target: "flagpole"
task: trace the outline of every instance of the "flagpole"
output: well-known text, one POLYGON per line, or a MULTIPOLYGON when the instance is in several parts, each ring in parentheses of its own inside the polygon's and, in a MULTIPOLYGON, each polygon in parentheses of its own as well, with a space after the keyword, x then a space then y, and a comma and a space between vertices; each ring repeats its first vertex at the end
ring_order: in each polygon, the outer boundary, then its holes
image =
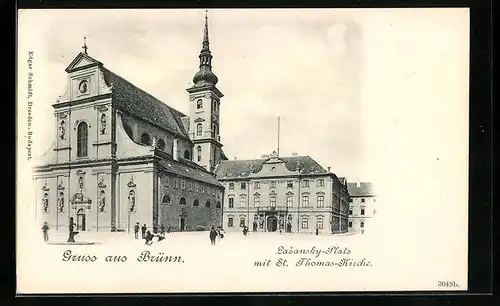
POLYGON ((279 144, 280 140, 280 117, 278 117, 278 126, 277 141, 277 155, 279 158, 280 146, 280 142, 279 144))

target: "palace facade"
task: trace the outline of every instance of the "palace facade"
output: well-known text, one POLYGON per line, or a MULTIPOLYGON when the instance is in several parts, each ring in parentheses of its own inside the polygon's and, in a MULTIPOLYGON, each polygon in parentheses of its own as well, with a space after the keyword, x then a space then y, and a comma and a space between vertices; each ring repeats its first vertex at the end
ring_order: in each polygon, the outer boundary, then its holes
POLYGON ((216 87, 218 80, 212 69, 212 56, 209 48, 208 23, 206 17, 199 68, 193 79, 194 85, 187 90, 189 97, 189 116, 174 109, 105 67, 102 63, 88 55, 87 47, 84 43, 84 52, 79 53, 65 70, 67 74, 66 92, 52 105, 54 109, 54 132, 57 136, 49 151, 40 158, 39 165, 34 168, 35 200, 37 219, 41 224, 46 221, 54 229, 67 228, 70 217, 74 218, 79 231, 132 231, 136 222, 152 227, 170 226, 173 231, 204 230, 221 224, 224 186, 219 183, 212 172, 219 161, 226 159, 220 141, 219 121, 220 99, 224 96, 216 87))
POLYGON ((217 179, 225 186, 223 218, 223 227, 230 231, 237 230, 241 231, 244 226, 248 227, 250 231, 265 232, 274 232, 279 231, 295 233, 315 233, 317 228, 319 233, 333 233, 348 232, 348 207, 350 199, 345 178, 338 178, 334 173, 326 170, 310 157, 305 156, 280 157, 274 153, 271 157, 252 160, 224 160, 215 168, 217 179))

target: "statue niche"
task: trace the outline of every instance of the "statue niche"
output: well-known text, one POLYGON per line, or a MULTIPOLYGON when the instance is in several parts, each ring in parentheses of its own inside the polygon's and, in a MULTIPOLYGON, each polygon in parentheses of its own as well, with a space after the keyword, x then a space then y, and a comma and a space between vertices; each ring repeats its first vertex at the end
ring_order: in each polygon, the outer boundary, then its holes
POLYGON ((129 193, 128 199, 129 207, 129 212, 134 212, 135 206, 136 205, 135 200, 135 193, 132 189, 129 193))

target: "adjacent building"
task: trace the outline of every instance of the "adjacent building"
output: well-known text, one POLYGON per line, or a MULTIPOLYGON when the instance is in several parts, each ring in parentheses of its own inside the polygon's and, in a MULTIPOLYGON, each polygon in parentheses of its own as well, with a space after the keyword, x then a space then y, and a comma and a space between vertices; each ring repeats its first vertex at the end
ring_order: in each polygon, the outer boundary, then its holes
POLYGON ((205 18, 202 48, 199 58, 199 70, 193 78, 194 85, 187 90, 189 97, 189 115, 185 115, 108 69, 100 62, 89 55, 85 43, 83 49, 66 68, 67 82, 66 92, 53 104, 54 112, 53 128, 57 136, 49 151, 41 157, 39 166, 35 167, 33 179, 36 187, 36 213, 40 224, 46 221, 55 229, 67 228, 70 218, 74 219, 78 231, 131 231, 137 222, 151 227, 170 226, 173 231, 201 230, 221 224, 224 187, 217 180, 212 172, 218 162, 225 158, 220 141, 219 121, 220 99, 224 96, 216 87, 218 80, 212 69, 212 56, 209 48, 208 22, 205 18))
POLYGON ((376 196, 373 189, 373 184, 369 182, 357 182, 353 183, 347 183, 348 190, 350 195, 349 212, 349 230, 355 231, 359 231, 362 229, 366 229, 369 225, 370 219, 374 216, 376 212, 375 208, 376 204, 376 196))
POLYGON ((265 232, 275 232, 281 230, 285 232, 300 233, 314 233, 317 229, 319 233, 333 233, 346 232, 348 228, 348 210, 349 196, 345 179, 340 179, 333 173, 320 166, 315 160, 308 156, 279 157, 276 153, 269 157, 252 160, 224 160, 216 167, 215 172, 217 178, 225 187, 223 215, 223 225, 228 231, 239 230, 246 226, 252 231, 265 232))

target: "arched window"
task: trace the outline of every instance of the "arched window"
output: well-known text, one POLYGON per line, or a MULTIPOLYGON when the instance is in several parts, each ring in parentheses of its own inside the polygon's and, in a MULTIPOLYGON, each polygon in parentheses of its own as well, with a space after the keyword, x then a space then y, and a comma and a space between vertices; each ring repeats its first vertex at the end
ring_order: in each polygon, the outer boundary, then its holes
POLYGON ((159 139, 157 143, 158 148, 163 151, 165 150, 166 144, 164 140, 163 139, 159 139))
POLYGON ((196 198, 193 203, 193 206, 199 206, 199 202, 196 198))
POLYGON ((196 136, 202 136, 202 124, 200 123, 199 122, 196 126, 196 136))
POLYGON ((187 148, 184 152, 184 159, 190 160, 191 159, 191 155, 189 150, 187 148))
POLYGON ((151 145, 151 139, 149 134, 147 133, 143 133, 141 136, 141 143, 148 145, 151 145))
POLYGON ((82 122, 78 125, 77 130, 77 156, 80 157, 84 157, 88 156, 88 127, 87 123, 83 122, 82 122))
POLYGON ((208 200, 205 204, 205 207, 210 207, 211 205, 209 201, 208 200))
POLYGON ((228 217, 228 227, 233 227, 233 217, 228 217))
POLYGON ((197 149, 197 160, 200 161, 201 161, 202 154, 201 151, 202 151, 201 146, 198 146, 197 149))
POLYGON ((168 195, 164 195, 162 199, 162 204, 167 205, 171 204, 171 200, 169 196, 168 195))
POLYGON ((203 108, 203 102, 200 98, 198 101, 197 99, 197 109, 199 109, 203 108))
POLYGON ((180 205, 186 205, 186 199, 183 197, 182 197, 179 202, 180 205))
POLYGON ((221 208, 221 202, 219 201, 217 201, 216 206, 216 208, 221 208))
POLYGON ((129 125, 125 124, 123 125, 124 127, 124 129, 128 136, 132 139, 133 139, 133 133, 132 129, 129 125))

